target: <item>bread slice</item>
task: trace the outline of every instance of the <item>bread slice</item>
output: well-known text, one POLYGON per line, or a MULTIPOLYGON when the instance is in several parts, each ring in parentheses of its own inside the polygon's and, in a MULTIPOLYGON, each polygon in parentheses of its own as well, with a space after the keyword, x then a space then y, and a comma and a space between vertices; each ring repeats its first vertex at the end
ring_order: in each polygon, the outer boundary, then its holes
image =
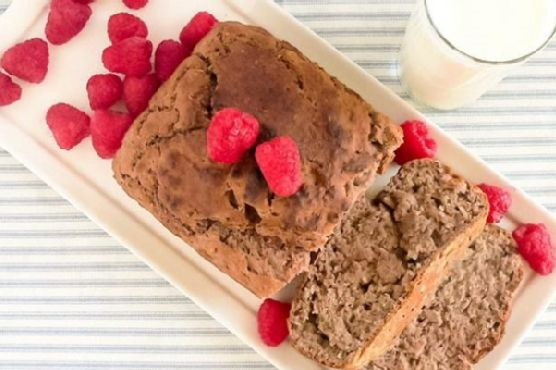
POLYGON ((386 169, 402 139, 401 129, 386 116, 378 112, 359 96, 306 57, 289 43, 277 39, 262 28, 231 22, 220 22, 196 47, 193 55, 184 61, 151 99, 148 109, 138 116, 127 134, 113 164, 115 178, 125 191, 151 213, 172 232, 184 240, 209 261, 260 297, 272 295, 308 267, 310 251, 323 247, 343 216, 378 174, 386 169), (226 107, 234 107, 253 114, 261 124, 260 142, 276 136, 290 136, 297 142, 302 159, 303 188, 292 197, 276 197, 269 189, 255 162, 254 150, 247 152, 241 162, 234 164, 216 163, 208 159, 206 133, 213 114, 226 107))
POLYGON ((505 324, 509 317, 513 298, 524 277, 524 264, 517 252, 516 246, 510 233, 494 225, 488 225, 468 250, 466 258, 458 263, 438 290, 432 300, 426 304, 418 318, 405 329, 397 344, 382 357, 365 368, 367 370, 424 370, 428 369, 451 370, 468 370, 498 344, 504 332, 505 324))
POLYGON ((448 167, 431 160, 419 160, 405 164, 373 202, 365 198, 359 200, 341 224, 340 228, 320 253, 307 274, 294 299, 290 321, 291 342, 301 353, 329 367, 347 369, 359 368, 383 355, 393 344, 407 325, 416 318, 427 298, 433 295, 442 279, 484 228, 489 205, 482 191, 451 171, 448 167))

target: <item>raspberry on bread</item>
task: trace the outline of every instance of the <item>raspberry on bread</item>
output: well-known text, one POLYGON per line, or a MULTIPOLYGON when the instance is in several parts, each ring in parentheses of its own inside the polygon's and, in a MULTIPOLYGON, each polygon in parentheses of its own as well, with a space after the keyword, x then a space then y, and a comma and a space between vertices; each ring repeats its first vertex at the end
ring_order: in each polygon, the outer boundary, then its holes
POLYGON ((207 152, 210 159, 216 162, 223 163, 237 163, 241 161, 245 153, 255 145, 260 131, 259 123, 255 117, 250 114, 234 108, 224 108, 216 113, 212 118, 209 126, 207 130, 207 152))

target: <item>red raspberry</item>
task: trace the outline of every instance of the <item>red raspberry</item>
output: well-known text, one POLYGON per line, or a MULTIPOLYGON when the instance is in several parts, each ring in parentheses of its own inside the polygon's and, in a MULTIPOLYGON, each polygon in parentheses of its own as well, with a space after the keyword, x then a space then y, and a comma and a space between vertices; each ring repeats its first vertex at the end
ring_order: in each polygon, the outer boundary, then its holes
POLYGON ((97 75, 94 75, 88 79, 86 88, 91 109, 96 110, 109 108, 121 98, 123 89, 121 79, 117 75, 111 74, 101 74, 97 75))
POLYGON ((59 147, 67 150, 71 149, 82 141, 82 140, 90 134, 90 119, 88 115, 74 107, 65 103, 59 103, 54 105, 48 110, 46 118, 47 124, 51 131, 59 147))
POLYGON ((123 2, 128 8, 133 9, 138 9, 142 8, 147 5, 148 1, 149 0, 123 0, 123 2))
POLYGON ((496 186, 485 184, 484 183, 477 186, 486 194, 489 202, 489 212, 487 220, 488 223, 498 223, 509 209, 512 203, 512 199, 510 193, 506 189, 496 186))
POLYGON ((188 24, 184 26, 180 34, 180 40, 186 49, 192 51, 196 45, 219 21, 211 14, 207 12, 199 12, 192 18, 188 24))
POLYGON ((128 13, 120 13, 110 16, 108 23, 108 31, 109 39, 113 44, 128 38, 136 36, 137 37, 146 38, 148 34, 148 30, 145 22, 138 17, 128 13))
POLYGON ((18 44, 12 47, 5 52, 0 62, 2 68, 8 73, 28 82, 39 83, 43 81, 48 71, 49 54, 48 49, 48 45, 44 40, 37 38, 33 38, 18 44))
POLYGON ((94 112, 91 122, 91 133, 93 146, 99 156, 104 159, 109 159, 114 156, 121 146, 125 134, 133 122, 133 118, 129 114, 104 110, 99 110, 94 112))
POLYGON ((190 52, 186 52, 184 46, 179 42, 172 40, 163 40, 158 46, 155 53, 155 71, 160 81, 163 82, 168 79, 183 60, 190 55, 190 52))
POLYGON ((128 110, 133 117, 137 116, 144 111, 147 107, 150 99, 157 90, 160 84, 155 74, 150 74, 142 77, 135 77, 129 76, 124 79, 123 86, 123 94, 125 103, 128 110))
POLYGON ((255 145, 260 130, 258 121, 254 116, 234 108, 225 108, 216 113, 212 119, 207 132, 207 149, 209 158, 215 162, 226 163, 235 163, 240 162, 245 152, 255 145))
POLYGON ((66 43, 80 32, 84 28, 92 13, 92 11, 89 5, 71 0, 52 0, 45 31, 48 41, 55 45, 60 45, 66 43))
POLYGON ((267 298, 262 303, 257 313, 257 322, 258 332, 261 339, 267 346, 274 347, 278 346, 286 340, 289 334, 289 331, 287 321, 289 317, 291 308, 291 304, 267 298))
POLYGON ((545 224, 524 224, 515 229, 512 235, 518 246, 518 251, 536 272, 542 275, 547 275, 553 272, 556 262, 556 252, 551 242, 551 239, 545 224))
POLYGON ((256 151, 256 161, 272 192, 279 196, 286 197, 290 196, 296 193, 302 185, 301 161, 299 151, 297 145, 293 139, 289 137, 278 137, 257 146, 256 151))
POLYGON ((83 4, 89 4, 95 1, 96 0, 72 0, 75 2, 83 4))
POLYGON ((119 73, 130 76, 142 76, 148 73, 151 69, 150 59, 153 47, 151 41, 138 37, 132 37, 121 41, 105 49, 102 55, 102 60, 105 67, 110 71, 114 73, 119 73))
POLYGON ((433 139, 428 137, 428 130, 426 125, 424 122, 416 120, 405 121, 401 126, 403 131, 403 143, 395 152, 395 161, 401 165, 413 160, 425 158, 432 158, 435 156, 437 149, 437 144, 433 139))
POLYGON ((21 98, 22 90, 20 86, 12 81, 11 77, 0 72, 0 106, 4 106, 9 105, 21 98))

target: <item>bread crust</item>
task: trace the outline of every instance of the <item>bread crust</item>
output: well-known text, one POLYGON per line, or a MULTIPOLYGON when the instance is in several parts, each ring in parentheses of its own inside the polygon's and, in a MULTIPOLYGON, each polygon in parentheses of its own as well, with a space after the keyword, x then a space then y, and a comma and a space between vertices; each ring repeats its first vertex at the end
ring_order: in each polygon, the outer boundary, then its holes
POLYGON ((137 118, 127 134, 113 164, 115 178, 125 191, 151 213, 172 232, 187 242, 203 256, 259 297, 266 297, 276 292, 308 267, 309 251, 322 247, 342 216, 373 180, 377 172, 383 171, 393 158, 393 152, 401 143, 401 129, 387 117, 377 112, 356 94, 309 60, 287 42, 276 39, 263 29, 232 22, 220 22, 197 46, 192 56, 186 59, 150 101, 148 109, 137 118), (275 136, 291 136, 296 141, 302 157, 303 187, 295 196, 286 198, 274 197, 256 166, 253 152, 248 152, 240 163, 232 165, 215 163, 208 159, 206 147, 206 131, 214 112, 227 107, 234 107, 253 114, 261 124, 260 142, 275 136))

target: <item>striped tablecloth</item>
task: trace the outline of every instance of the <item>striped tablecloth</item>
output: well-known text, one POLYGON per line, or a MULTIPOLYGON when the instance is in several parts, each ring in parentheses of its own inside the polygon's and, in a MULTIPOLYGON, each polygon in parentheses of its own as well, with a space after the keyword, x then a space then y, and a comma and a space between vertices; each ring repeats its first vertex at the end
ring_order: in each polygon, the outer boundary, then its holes
MULTIPOLYGON (((0 369, 273 369, 267 363, 110 237, 4 151, 0 151, 0 369)), ((556 40, 538 56, 506 78, 500 86, 469 107, 451 112, 424 111, 429 117, 550 209, 556 212, 556 40)), ((413 6, 413 0, 280 0, 281 5, 396 92, 405 97, 393 67, 404 31, 404 27, 413 6)), ((505 369, 556 369, 556 300, 513 355, 505 369)), ((0 13, 7 7, 9 0, 0 0, 0 13)))

